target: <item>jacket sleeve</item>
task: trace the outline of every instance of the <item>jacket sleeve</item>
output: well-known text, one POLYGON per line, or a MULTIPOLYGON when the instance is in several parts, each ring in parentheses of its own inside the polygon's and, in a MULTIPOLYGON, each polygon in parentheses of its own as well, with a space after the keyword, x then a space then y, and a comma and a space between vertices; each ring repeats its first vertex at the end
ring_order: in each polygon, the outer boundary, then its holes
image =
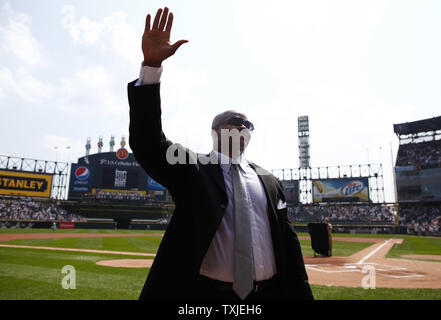
MULTIPOLYGON (((302 300, 310 300, 314 299, 309 283, 301 248, 300 242, 292 224, 289 220, 287 214, 287 208, 284 208, 285 213, 283 216, 282 225, 284 245, 286 249, 287 264, 288 272, 292 278, 296 288, 294 298, 302 300)), ((283 201, 285 201, 284 189, 282 184, 277 178, 279 191, 283 201)))
POLYGON ((174 163, 170 161, 170 157, 177 154, 183 155, 187 160, 187 150, 178 144, 174 144, 166 138, 162 130, 161 113, 160 84, 135 86, 136 80, 128 84, 128 98, 130 109, 129 144, 137 161, 152 178, 168 189, 172 190, 179 186, 180 182, 184 178, 186 167, 183 163, 174 163), (174 152, 170 153, 171 146, 174 152))

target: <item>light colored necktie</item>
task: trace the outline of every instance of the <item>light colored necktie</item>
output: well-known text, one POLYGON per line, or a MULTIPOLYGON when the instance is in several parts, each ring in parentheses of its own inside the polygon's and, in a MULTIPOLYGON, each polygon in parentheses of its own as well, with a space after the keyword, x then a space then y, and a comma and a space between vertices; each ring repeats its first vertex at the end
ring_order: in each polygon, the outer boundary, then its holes
POLYGON ((233 289, 242 300, 246 298, 254 286, 253 282, 254 266, 252 247, 251 230, 251 224, 248 197, 245 187, 245 183, 239 172, 239 165, 233 164, 231 166, 231 171, 233 184, 234 204, 235 228, 235 242, 234 265, 234 276, 233 289))

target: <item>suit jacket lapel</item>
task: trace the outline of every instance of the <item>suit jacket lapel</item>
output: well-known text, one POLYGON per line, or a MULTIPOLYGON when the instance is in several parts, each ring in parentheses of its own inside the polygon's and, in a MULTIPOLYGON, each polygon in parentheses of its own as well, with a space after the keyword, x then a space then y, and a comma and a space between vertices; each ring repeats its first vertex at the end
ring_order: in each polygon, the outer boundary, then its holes
MULTIPOLYGON (((220 202, 215 204, 219 210, 216 210, 216 218, 217 216, 216 224, 220 223, 226 208, 228 204, 228 198, 226 190, 224 178, 223 174, 222 169, 219 164, 214 161, 207 162, 203 162, 207 164, 200 164, 200 167, 206 174, 211 181, 214 181, 215 188, 218 192, 219 196, 218 198, 220 202)), ((210 158, 210 155, 206 156, 210 158)))
POLYGON ((258 176, 264 187, 265 193, 266 193, 269 213, 271 215, 277 219, 277 216, 275 212, 275 208, 277 208, 277 189, 274 185, 274 179, 271 175, 271 173, 252 162, 249 162, 250 166, 255 170, 258 176))
POLYGON ((200 160, 204 159, 204 163, 208 163, 203 165, 210 177, 214 180, 217 186, 219 187, 221 192, 223 192, 226 196, 226 191, 223 173, 221 168, 219 164, 217 164, 217 160, 214 154, 210 153, 209 155, 203 156, 199 158, 200 160))

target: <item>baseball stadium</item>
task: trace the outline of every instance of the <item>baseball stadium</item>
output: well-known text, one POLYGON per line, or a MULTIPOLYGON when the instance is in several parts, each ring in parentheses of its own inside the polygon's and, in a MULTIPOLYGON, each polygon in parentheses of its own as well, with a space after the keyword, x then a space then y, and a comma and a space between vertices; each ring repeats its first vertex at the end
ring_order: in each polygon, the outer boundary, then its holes
MULTIPOLYGON (((104 152, 102 139, 98 144, 98 152, 90 155, 90 139, 86 145, 86 154, 74 163, 29 159, 17 156, 0 156, 0 300, 138 300, 141 291, 174 210, 173 200, 166 189, 147 175, 127 149, 123 137, 120 148, 114 152, 112 139, 109 152, 104 152)), ((289 219, 298 235, 309 280, 315 300, 439 300, 441 294, 441 117, 396 124, 392 127, 399 141, 393 175, 396 202, 385 202, 383 168, 381 164, 357 164, 344 166, 315 168, 309 166, 308 117, 299 117, 299 168, 273 169, 273 173, 284 185, 289 219)))

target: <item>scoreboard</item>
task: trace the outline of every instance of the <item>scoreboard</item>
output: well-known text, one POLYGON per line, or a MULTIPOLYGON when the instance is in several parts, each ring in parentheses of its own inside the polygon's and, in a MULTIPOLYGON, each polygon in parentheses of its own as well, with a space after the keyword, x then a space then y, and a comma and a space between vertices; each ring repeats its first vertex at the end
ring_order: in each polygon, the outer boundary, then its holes
POLYGON ((101 186, 104 188, 111 188, 134 189, 139 189, 139 188, 143 189, 143 187, 139 185, 139 174, 138 169, 121 169, 109 167, 104 167, 101 180, 101 186))
POLYGON ((82 157, 78 159, 78 163, 72 164, 71 171, 69 189, 69 200, 81 199, 85 193, 93 193, 99 190, 103 190, 111 192, 135 192, 143 194, 153 193, 156 196, 165 196, 166 189, 147 175, 143 169, 137 162, 132 153, 122 153, 118 152, 108 152, 98 153, 82 157))

